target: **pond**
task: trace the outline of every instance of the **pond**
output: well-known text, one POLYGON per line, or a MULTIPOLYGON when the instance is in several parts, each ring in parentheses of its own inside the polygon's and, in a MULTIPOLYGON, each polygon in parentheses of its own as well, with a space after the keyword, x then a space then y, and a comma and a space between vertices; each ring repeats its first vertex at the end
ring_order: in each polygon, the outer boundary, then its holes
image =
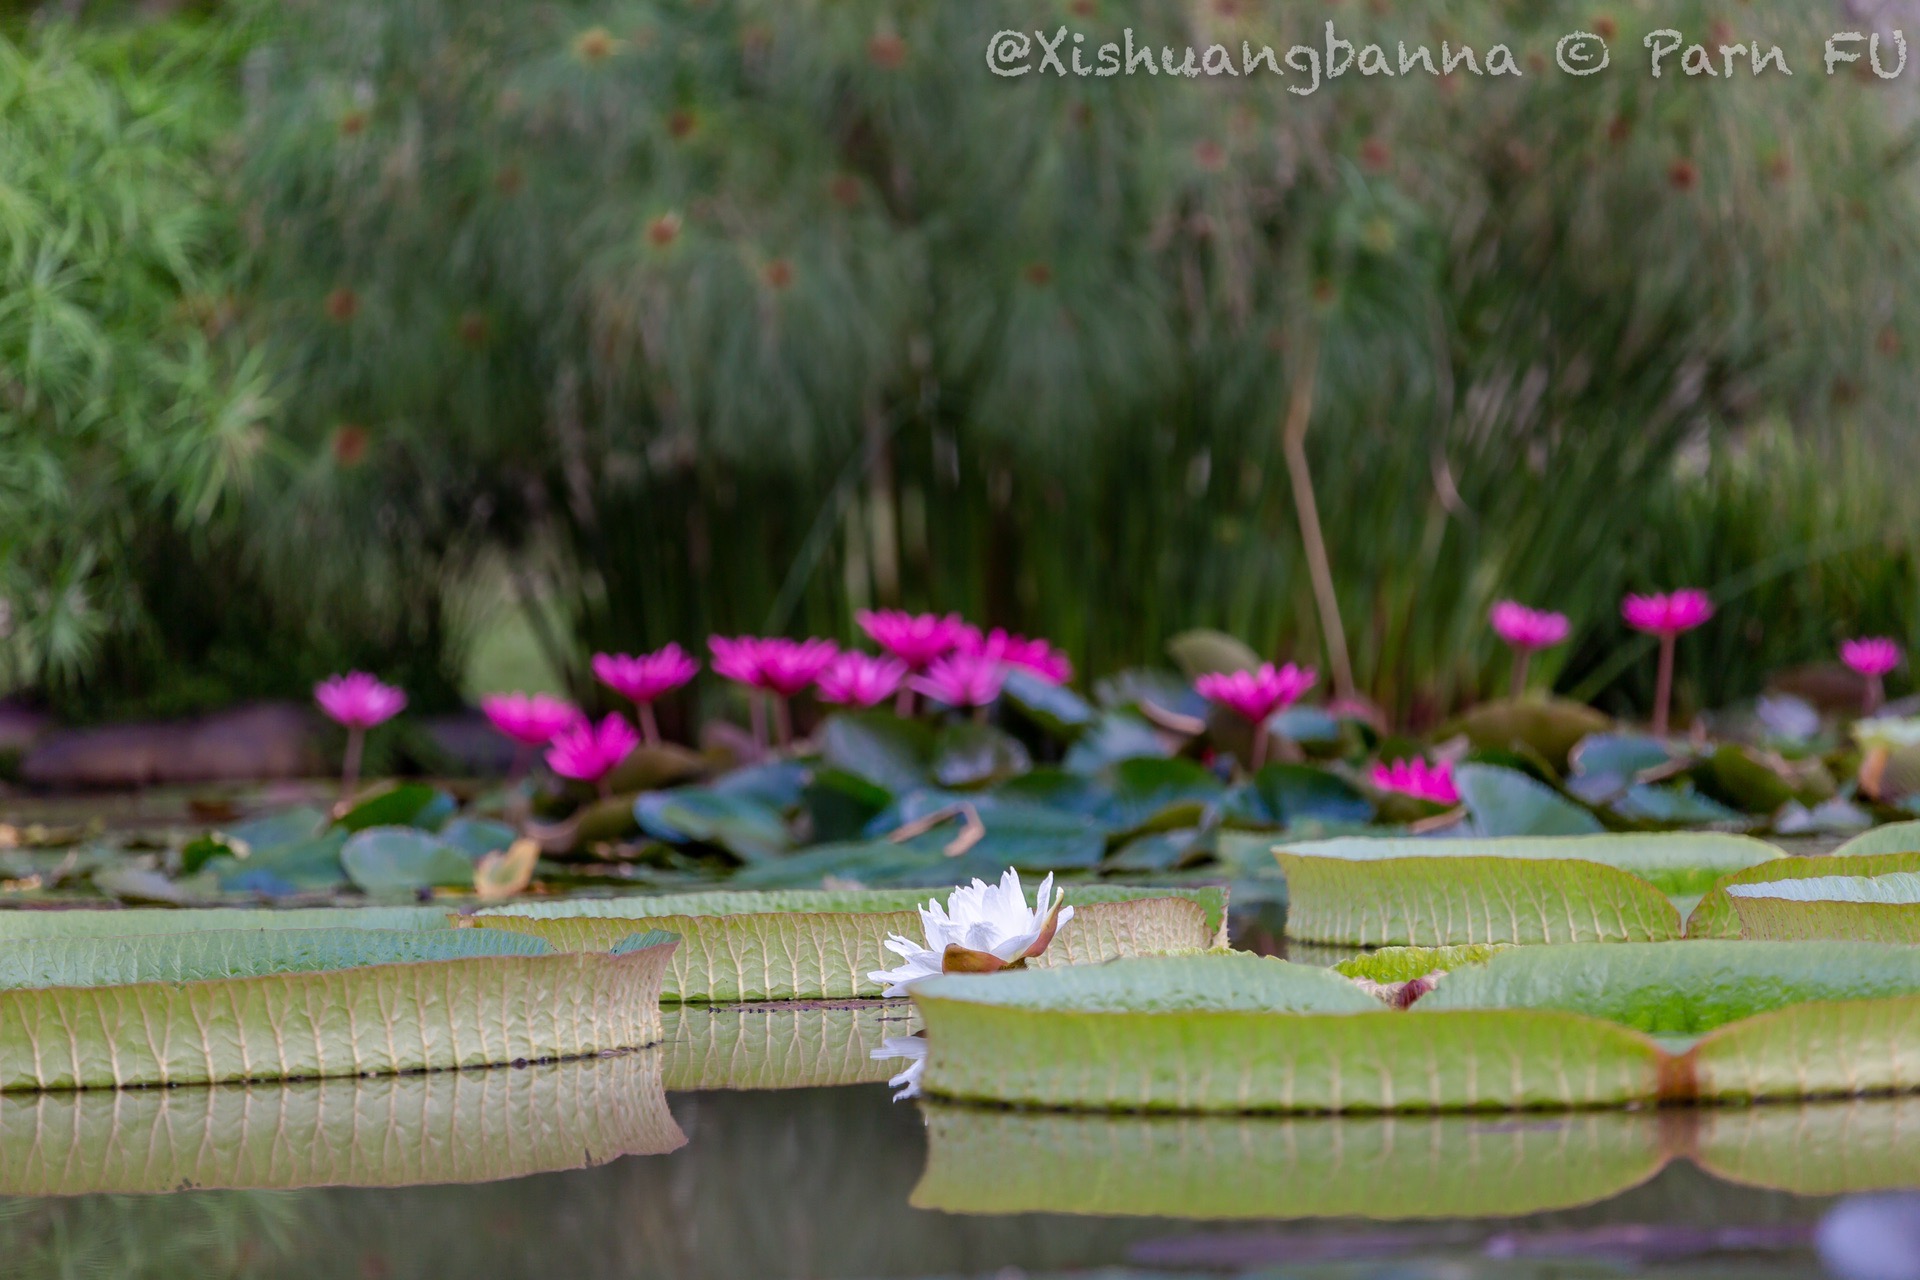
POLYGON ((1113 1117, 894 1103, 870 1049, 906 1019, 901 1009, 868 1007, 686 1010, 668 1018, 668 1043, 642 1052, 554 1065, 289 1084, 4 1096, 0 1108, 0 1241, 10 1277, 129 1276, 396 1277, 433 1275, 709 1278, 1003 1277, 1061 1275, 1343 1277, 1824 1276, 1814 1236, 1841 1188, 1885 1187, 1920 1119, 1920 1101, 1900 1098, 1777 1107, 1432 1117, 1113 1117))

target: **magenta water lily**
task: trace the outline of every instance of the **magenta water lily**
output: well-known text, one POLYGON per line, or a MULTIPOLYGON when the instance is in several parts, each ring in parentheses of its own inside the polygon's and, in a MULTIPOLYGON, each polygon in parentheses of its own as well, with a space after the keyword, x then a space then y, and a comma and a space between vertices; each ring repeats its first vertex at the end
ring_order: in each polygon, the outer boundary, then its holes
POLYGON ((1495 604, 1490 611, 1490 622, 1497 635, 1515 651, 1511 691, 1516 699, 1524 693, 1532 653, 1563 644, 1570 634, 1570 624, 1566 614, 1537 610, 1511 600, 1504 600, 1495 604))
POLYGON ((350 800, 357 784, 364 747, 365 731, 395 716, 406 706, 407 696, 402 690, 384 683, 368 673, 355 671, 324 680, 314 688, 315 700, 325 713, 349 731, 342 766, 342 802, 350 800))
POLYGON ((640 744, 640 735, 617 713, 611 713, 596 725, 584 718, 555 736, 545 755, 548 766, 557 775, 594 786, 603 797, 608 793, 608 777, 640 744))
POLYGON ((1254 724, 1254 743, 1250 768, 1257 770, 1265 763, 1269 736, 1268 722, 1274 714, 1290 706, 1314 686, 1319 676, 1315 669, 1288 663, 1281 667, 1265 664, 1255 670, 1201 675, 1195 682, 1195 690, 1210 701, 1226 707, 1254 724))
POLYGON ((822 701, 864 709, 873 707, 895 696, 908 676, 907 665, 893 657, 877 657, 857 652, 846 652, 839 655, 820 675, 817 682, 818 693, 822 701))
POLYGON ((1864 699, 1864 714, 1873 715, 1884 702, 1884 677, 1898 668, 1903 658, 1901 647, 1893 639, 1885 637, 1863 637, 1844 641, 1841 647, 1842 660, 1851 670, 1865 679, 1867 687, 1864 699))
POLYGON ((592 669, 596 678, 607 687, 636 705, 642 734, 647 744, 656 745, 660 742, 657 720, 652 704, 659 698, 689 682, 698 672, 699 664, 676 643, 670 643, 657 651, 638 655, 598 653, 593 656, 592 669))
MULTIPOLYGON (((814 684, 840 653, 834 641, 816 638, 798 642, 784 637, 714 637, 708 639, 717 673, 771 697, 777 737, 782 746, 793 740, 789 699, 814 684)), ((752 701, 756 742, 765 742, 760 698, 752 701)))
POLYGON ((984 634, 978 627, 968 625, 963 628, 956 645, 958 652, 1030 671, 1049 683, 1061 685, 1071 681, 1074 667, 1067 655, 1043 639, 1031 639, 996 628, 984 634))
POLYGON ((1697 589, 1684 589, 1665 594, 1643 595, 1628 594, 1621 604, 1622 618, 1634 629, 1659 638, 1659 661, 1652 731, 1656 737, 1665 736, 1669 729, 1675 654, 1678 636, 1701 626, 1712 618, 1715 608, 1706 593, 1697 589))
POLYGON ((910 678, 909 687, 949 707, 982 711, 998 697, 1004 684, 1007 669, 1003 663, 981 655, 956 652, 934 661, 923 674, 910 678))
POLYGON ((1460 803, 1461 797, 1450 765, 1445 762, 1431 763, 1416 757, 1387 762, 1376 763, 1371 774, 1372 783, 1379 791, 1405 795, 1429 803, 1450 808, 1460 803))

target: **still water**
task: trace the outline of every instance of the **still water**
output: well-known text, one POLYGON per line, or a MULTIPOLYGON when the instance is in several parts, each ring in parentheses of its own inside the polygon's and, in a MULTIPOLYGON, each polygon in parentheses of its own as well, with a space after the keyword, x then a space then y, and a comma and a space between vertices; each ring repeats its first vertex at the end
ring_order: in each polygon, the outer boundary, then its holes
POLYGON ((971 1110, 892 1101, 869 1049, 900 1028, 900 1011, 863 1008, 676 1012, 667 1045, 637 1055, 542 1067, 274 1086, 4 1097, 0 1107, 0 1276, 341 1277, 826 1278, 1081 1276, 1250 1276, 1354 1280, 1656 1276, 1824 1277, 1814 1233, 1835 1208, 1866 1215, 1846 1234, 1879 1263, 1898 1266, 1909 1207, 1858 1195, 1920 1179, 1920 1099, 1739 1111, 1372 1119, 1114 1118, 971 1110))

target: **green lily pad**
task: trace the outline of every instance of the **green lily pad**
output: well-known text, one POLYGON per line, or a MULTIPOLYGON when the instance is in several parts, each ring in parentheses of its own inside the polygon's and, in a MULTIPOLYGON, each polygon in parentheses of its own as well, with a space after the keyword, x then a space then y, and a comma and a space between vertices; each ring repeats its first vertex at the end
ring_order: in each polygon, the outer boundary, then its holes
POLYGON ((864 712, 835 715, 826 721, 819 733, 823 763, 861 778, 893 794, 901 794, 926 784, 934 751, 933 735, 924 725, 881 712, 864 712))
POLYGON ((1480 764, 1462 765, 1455 773, 1458 788, 1478 834, 1485 837, 1568 836, 1600 833, 1603 829, 1599 821, 1543 784, 1515 770, 1480 764))
POLYGON ((1585 704, 1556 699, 1525 698, 1518 700, 1497 700, 1481 704, 1464 714, 1446 731, 1464 733, 1476 749, 1521 750, 1537 754, 1559 772, 1566 772, 1572 750, 1583 740, 1608 731, 1613 723, 1606 716, 1585 704))
POLYGON ((356 832, 340 849, 340 862, 352 884, 369 894, 409 893, 432 887, 471 888, 474 863, 466 854, 432 834, 408 827, 371 827, 356 832))
POLYGON ((1813 878, 1731 886, 1728 891, 1738 914, 1743 938, 1782 940, 1851 940, 1906 944, 1920 943, 1920 872, 1899 871, 1873 876, 1826 875, 1813 878))
POLYGON ((791 846, 791 836, 779 813, 748 797, 714 792, 700 787, 642 794, 634 804, 634 815, 645 832, 669 843, 697 842, 721 847, 746 862, 762 861, 776 856, 791 846))
POLYGON ((426 784, 404 783, 391 785, 375 791, 361 799, 347 812, 336 820, 336 825, 350 832, 385 826, 435 828, 455 811, 456 806, 451 795, 426 784))
POLYGON ((1905 853, 1920 853, 1920 820, 1887 824, 1854 837, 1833 852, 1836 857, 1905 853))
POLYGON ((1719 878, 1689 915, 1687 930, 1689 938, 1737 938, 1741 936, 1740 918, 1729 892, 1733 887, 1838 875, 1875 876, 1890 872, 1920 872, 1920 851, 1908 853, 1850 854, 1842 851, 1831 855, 1780 857, 1729 873, 1719 878))
POLYGON ((1086 774, 1096 774, 1116 763, 1137 758, 1167 757, 1170 751, 1153 727, 1147 722, 1131 712, 1105 712, 1074 743, 1067 753, 1062 766, 1069 771, 1086 774))
POLYGON ((484 855, 509 848, 518 834, 514 828, 503 822, 470 818, 456 818, 443 826, 438 833, 441 840, 476 860, 484 855))
POLYGON ((1179 825, 1195 825, 1204 809, 1224 797, 1225 787, 1211 771, 1193 761, 1175 758, 1142 758, 1121 761, 1109 767, 1102 775, 1110 790, 1110 799, 1099 815, 1108 826, 1119 831, 1137 831, 1179 825))
POLYGON ((1029 671, 1015 669, 1008 672, 1002 695, 1019 715, 1040 728, 1055 740, 1070 742, 1093 723, 1097 713, 1087 701, 1068 687, 1052 683, 1029 671))
POLYGON ((1229 823, 1282 828, 1315 822, 1331 826, 1366 824, 1374 816, 1373 804, 1361 791, 1333 772, 1304 765, 1280 762, 1266 765, 1247 782, 1235 788, 1226 800, 1222 813, 1229 823))
POLYGON ((931 774, 934 781, 942 787, 971 788, 987 786, 1026 773, 1032 766, 1032 760, 1024 745, 1007 733, 990 725, 959 720, 943 727, 935 741, 931 774))
POLYGON ((1194 629, 1177 634, 1168 641, 1166 647, 1169 655, 1189 681, 1207 674, 1240 672, 1257 669, 1261 664, 1261 659, 1250 647, 1235 637, 1219 631, 1207 629, 1194 629))

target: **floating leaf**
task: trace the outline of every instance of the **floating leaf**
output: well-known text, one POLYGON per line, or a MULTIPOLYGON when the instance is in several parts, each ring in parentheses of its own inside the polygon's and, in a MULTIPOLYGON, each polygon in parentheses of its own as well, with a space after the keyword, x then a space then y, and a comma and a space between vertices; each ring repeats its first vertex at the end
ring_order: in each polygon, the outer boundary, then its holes
POLYGON ((487 854, 505 850, 514 844, 516 833, 513 827, 498 821, 468 818, 456 818, 443 826, 438 833, 440 840, 477 860, 487 854))
POLYGON ((384 1187, 482 1182, 602 1164, 625 1155, 664 1154, 686 1143, 666 1104, 661 1078, 662 1054, 660 1049, 514 1068, 179 1089, 94 1090, 0 1095, 0 1194, 18 1196, 168 1193, 184 1187, 279 1190, 326 1186, 384 1187))
POLYGON ((1585 704, 1557 699, 1528 698, 1499 700, 1483 703, 1462 715, 1450 731, 1462 732, 1476 749, 1523 750, 1537 754, 1559 772, 1565 773, 1572 750, 1585 739, 1608 731, 1612 724, 1609 718, 1585 704))
POLYGON ((1032 761, 1026 749, 1017 739, 995 727, 970 721, 958 721, 943 727, 935 742, 931 773, 935 782, 942 787, 964 788, 985 786, 1020 775, 1032 768, 1032 761))
MULTIPOLYGON (((1826 875, 1815 878, 1729 886, 1728 893, 1738 914, 1742 938, 1782 940, 1852 940, 1908 944, 1920 942, 1920 873, 1910 871, 1871 876, 1826 875)), ((1902 859, 1912 855, 1888 855, 1902 859)))
POLYGON ((1689 938, 1736 938, 1741 936, 1740 918, 1728 890, 1737 885, 1754 885, 1832 875, 1874 876, 1890 872, 1920 871, 1920 853, 1847 854, 1843 852, 1820 857, 1779 857, 1728 874, 1719 879, 1693 910, 1688 920, 1687 931, 1689 938))
POLYGON ((281 909, 206 908, 171 910, 118 910, 0 911, 0 943, 9 944, 19 940, 69 938, 117 938, 133 935, 188 934, 212 931, 349 929, 354 930, 452 929, 451 914, 443 908, 420 906, 382 906, 281 909))
POLYGON ((746 796, 719 793, 703 788, 687 788, 644 794, 634 804, 634 815, 643 829, 657 838, 675 843, 695 842, 715 845, 750 863, 774 857, 791 846, 791 836, 778 812, 746 796))
POLYGON ((408 827, 373 827, 357 831, 343 846, 339 858, 350 881, 364 892, 371 894, 413 892, 432 887, 466 888, 472 884, 473 860, 435 835, 408 827))
POLYGON ((482 902, 493 902, 512 897, 524 891, 530 883, 538 863, 539 847, 535 841, 524 838, 513 842, 509 849, 496 851, 482 856, 474 867, 474 886, 476 894, 482 902))
POLYGON ((413 826, 431 829, 453 813, 454 806, 450 795, 431 786, 419 783, 400 783, 380 788, 358 800, 354 806, 336 820, 335 825, 352 832, 383 826, 413 826))
MULTIPOLYGON (((484 910, 462 920, 467 925, 534 933, 563 948, 604 948, 610 940, 645 926, 681 934, 665 998, 687 1001, 834 999, 879 995, 881 987, 866 975, 898 963, 883 946, 888 934, 923 935, 917 907, 931 895, 913 890, 721 892, 688 895, 513 904, 484 910)), ((1066 965, 1158 951, 1194 950, 1211 946, 1224 896, 1218 891, 1155 890, 1073 885, 1066 897, 1077 913, 1035 965, 1066 965)))
POLYGON ((212 859, 222 857, 238 860, 250 856, 251 848, 243 841, 238 841, 218 833, 211 833, 193 839, 182 847, 180 856, 181 874, 190 876, 198 873, 212 859))
POLYGON ((261 816, 227 826, 224 833, 231 840, 245 843, 251 850, 260 851, 280 845, 306 841, 320 835, 328 824, 327 816, 318 809, 302 806, 261 816))
POLYGON ((717 794, 745 798, 782 813, 798 808, 809 783, 815 779, 816 771, 801 762, 789 760, 773 760, 733 770, 708 784, 707 790, 717 794))
POLYGON ((1194 629, 1177 634, 1166 643, 1167 652, 1190 682, 1203 675, 1254 670, 1262 665, 1260 657, 1241 640, 1222 632, 1206 629, 1194 629))
POLYGON ((615 793, 636 793, 685 782, 703 775, 709 766, 705 757, 677 744, 660 743, 639 745, 623 759, 606 778, 607 789, 615 793))
POLYGON ((1113 764, 1102 776, 1108 786, 1111 797, 1098 816, 1111 828, 1121 831, 1136 831, 1180 825, 1195 825, 1207 806, 1219 800, 1226 792, 1218 777, 1196 762, 1183 759, 1130 759, 1113 764))
POLYGON ((1504 948, 1498 944, 1468 944, 1442 947, 1391 947, 1366 953, 1333 966, 1336 972, 1351 978, 1365 978, 1378 983, 1404 983, 1438 971, 1446 972, 1469 965, 1483 963, 1504 948))
POLYGON ((1682 937, 1681 917, 1669 899, 1650 883, 1618 869, 1592 862, 1463 856, 1358 859, 1338 856, 1314 856, 1284 849, 1276 855, 1288 882, 1288 933, 1291 938, 1369 946, 1662 940, 1682 937))
POLYGON ((1572 775, 1567 786, 1571 792, 1590 803, 1603 803, 1620 795, 1649 771, 1662 771, 1675 760, 1673 753, 1662 740, 1636 734, 1597 733, 1581 740, 1568 755, 1572 775))
POLYGON ((1152 725, 1129 712, 1109 712, 1099 716, 1093 725, 1077 739, 1067 753, 1063 765, 1068 771, 1086 774, 1096 774, 1115 763, 1137 758, 1164 757, 1172 753, 1152 725))
POLYGON ((1018 713, 1057 740, 1070 742, 1093 723, 1096 715, 1094 708, 1070 688, 1047 681, 1032 672, 1016 668, 1008 671, 1002 695, 1018 713))
POLYGON ((1348 781, 1324 769, 1284 762, 1265 765, 1251 780, 1234 789, 1223 809, 1228 820, 1263 826, 1286 827, 1315 822, 1329 826, 1363 824, 1373 819, 1373 803, 1348 781))
POLYGON ((1851 839, 1834 851, 1836 857, 1905 853, 1920 853, 1920 820, 1885 825, 1863 833, 1851 839))
POLYGON ((862 778, 894 795, 903 794, 927 783, 934 750, 933 735, 924 725, 879 711, 832 715, 819 732, 823 763, 862 778))
POLYGON ((377 1074, 573 1057, 647 1044, 659 1039, 658 990, 673 942, 663 936, 627 953, 530 954, 524 945, 504 946, 481 931, 261 931, 227 935, 212 933, 124 938, 42 937, 9 948, 8 970, 15 981, 86 980, 86 985, 20 987, 0 991, 0 1089, 59 1089, 377 1074))
POLYGON ((1512 769, 1476 764, 1461 766, 1455 773, 1458 788, 1478 834, 1485 837, 1564 836, 1600 833, 1603 829, 1597 819, 1536 780, 1512 769))
POLYGON ((1298 854, 1361 861, 1385 858, 1499 857, 1526 860, 1574 860, 1598 863, 1626 871, 1656 886, 1669 896, 1684 897, 1708 892, 1724 876, 1773 863, 1785 857, 1777 847, 1748 837, 1715 833, 1661 833, 1657 834, 1610 834, 1580 837, 1507 838, 1499 840, 1348 837, 1309 842, 1285 841, 1279 847, 1298 854))
POLYGON ((340 856, 350 834, 337 827, 313 838, 270 846, 252 853, 247 860, 215 859, 207 867, 217 875, 223 891, 257 893, 271 898, 306 892, 327 892, 349 884, 340 856))
POLYGON ((1671 828, 1710 826, 1754 826, 1744 815, 1695 790, 1689 781, 1672 785, 1658 786, 1635 784, 1612 805, 1616 814, 1635 822, 1671 828))

